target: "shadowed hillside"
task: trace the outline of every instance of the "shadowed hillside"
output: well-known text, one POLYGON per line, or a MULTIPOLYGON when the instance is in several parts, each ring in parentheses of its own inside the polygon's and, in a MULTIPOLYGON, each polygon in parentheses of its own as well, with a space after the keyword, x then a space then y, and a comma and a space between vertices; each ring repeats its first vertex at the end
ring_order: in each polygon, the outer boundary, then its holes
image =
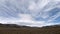
POLYGON ((33 27, 23 26, 19 26, 15 24, 0 24, 0 34, 60 34, 60 25, 49 26, 38 28, 40 27, 33 27))

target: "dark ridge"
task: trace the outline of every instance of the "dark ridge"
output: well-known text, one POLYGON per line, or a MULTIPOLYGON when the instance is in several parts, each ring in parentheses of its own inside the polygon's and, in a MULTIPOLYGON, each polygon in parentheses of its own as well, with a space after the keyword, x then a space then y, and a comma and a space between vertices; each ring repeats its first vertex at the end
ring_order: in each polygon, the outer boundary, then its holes
POLYGON ((20 28, 24 27, 25 28, 31 28, 28 26, 23 26, 15 24, 1 24, 0 22, 0 27, 9 27, 16 28, 20 28))
POLYGON ((40 27, 36 27, 24 26, 19 25, 15 24, 1 24, 0 22, 0 27, 9 27, 20 28, 24 27, 25 28, 49 28, 56 27, 60 27, 60 24, 58 25, 46 26, 40 27))

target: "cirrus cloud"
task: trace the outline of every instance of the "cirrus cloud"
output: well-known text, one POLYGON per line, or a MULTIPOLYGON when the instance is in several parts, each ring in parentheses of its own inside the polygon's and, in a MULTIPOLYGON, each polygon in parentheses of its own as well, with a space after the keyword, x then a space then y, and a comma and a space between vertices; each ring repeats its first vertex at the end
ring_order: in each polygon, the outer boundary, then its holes
POLYGON ((60 24, 60 23, 54 23, 54 20, 59 17, 60 17, 60 16, 59 13, 60 15, 60 10, 56 12, 58 13, 54 14, 55 15, 52 14, 54 16, 50 16, 51 14, 52 12, 56 13, 54 12, 56 11, 50 11, 56 8, 60 9, 60 0, 0 0, 0 22, 4 23, 5 25, 6 23, 9 24, 7 23, 12 24, 24 25, 31 26, 35 26, 39 27, 52 25, 56 24, 60 24), (37 17, 38 20, 36 20, 37 17), (41 21, 41 19, 42 19, 42 20, 41 21))

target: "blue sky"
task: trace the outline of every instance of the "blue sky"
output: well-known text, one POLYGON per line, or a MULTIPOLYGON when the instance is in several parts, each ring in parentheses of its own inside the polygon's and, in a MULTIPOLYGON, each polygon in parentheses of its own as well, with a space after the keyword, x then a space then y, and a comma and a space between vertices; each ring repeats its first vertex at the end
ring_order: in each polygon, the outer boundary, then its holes
POLYGON ((33 27, 37 27, 48 26, 53 25, 60 24, 60 0, 0 0, 0 23, 7 24, 13 24, 24 25, 33 27))

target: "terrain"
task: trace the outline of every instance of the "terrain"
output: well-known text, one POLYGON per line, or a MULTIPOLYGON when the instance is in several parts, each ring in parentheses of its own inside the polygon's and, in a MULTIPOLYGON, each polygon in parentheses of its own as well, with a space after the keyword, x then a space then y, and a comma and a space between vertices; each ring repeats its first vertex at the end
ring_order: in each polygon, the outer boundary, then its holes
POLYGON ((43 27, 33 27, 25 26, 21 26, 14 24, 0 24, 0 34, 60 34, 60 25, 47 26, 43 27))

